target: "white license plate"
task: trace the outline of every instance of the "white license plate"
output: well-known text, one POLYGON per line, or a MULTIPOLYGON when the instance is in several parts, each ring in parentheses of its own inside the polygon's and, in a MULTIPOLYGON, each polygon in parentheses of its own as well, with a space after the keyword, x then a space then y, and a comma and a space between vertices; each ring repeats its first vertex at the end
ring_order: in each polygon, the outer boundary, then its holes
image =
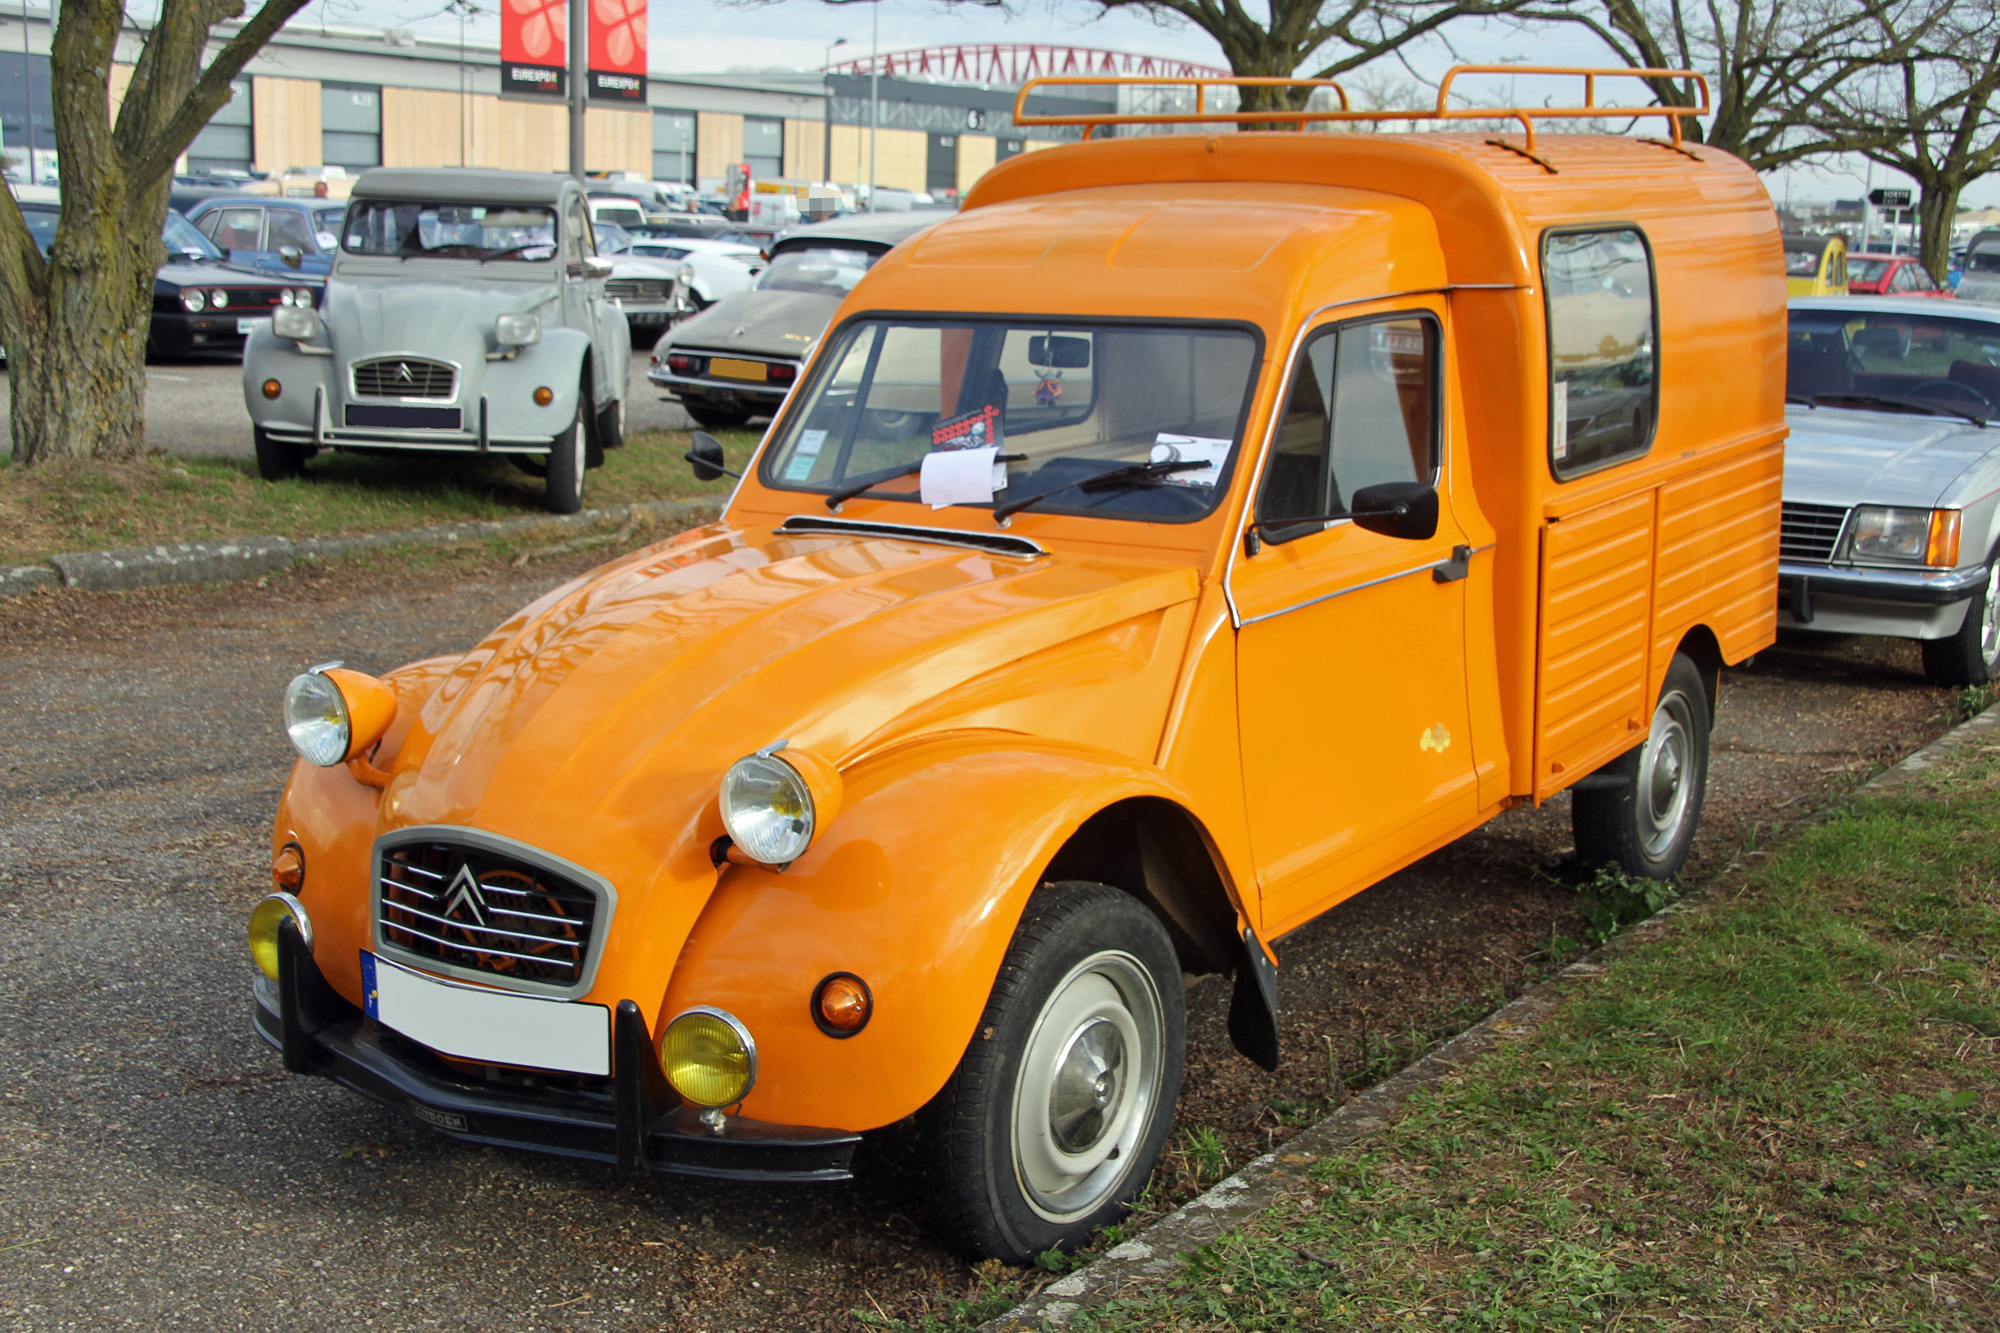
POLYGON ((240 334, 247 335, 257 328, 269 322, 268 317, 254 318, 245 317, 237 319, 237 330, 240 334))
POLYGON ((596 1075, 610 1074, 610 1010, 607 1006, 556 1000, 435 978, 401 966, 364 950, 360 952, 367 1013, 373 1019, 434 1050, 467 1060, 596 1075))

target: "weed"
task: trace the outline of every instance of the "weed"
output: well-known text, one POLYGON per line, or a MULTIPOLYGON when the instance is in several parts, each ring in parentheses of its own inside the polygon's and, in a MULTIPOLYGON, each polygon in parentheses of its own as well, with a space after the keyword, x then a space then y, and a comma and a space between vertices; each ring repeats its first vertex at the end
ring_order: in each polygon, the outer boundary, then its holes
POLYGON ((1606 866, 1597 869, 1592 879, 1577 890, 1577 907, 1588 923, 1585 939, 1593 947, 1602 944, 1625 928, 1655 914, 1678 898, 1678 892, 1666 882, 1632 877, 1613 867, 1606 866))

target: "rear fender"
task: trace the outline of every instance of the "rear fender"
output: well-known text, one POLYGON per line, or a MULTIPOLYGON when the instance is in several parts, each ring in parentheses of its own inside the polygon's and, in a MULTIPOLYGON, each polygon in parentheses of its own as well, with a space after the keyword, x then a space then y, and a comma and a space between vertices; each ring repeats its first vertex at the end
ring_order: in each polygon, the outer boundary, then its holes
POLYGON ((1188 809, 1187 794, 1166 774, 1122 755, 1007 733, 964 732, 897 747, 844 773, 846 805, 806 854, 782 872, 728 864, 676 964, 654 1032, 691 1005, 717 1005, 742 1019, 758 1045, 759 1075, 741 1113, 760 1120, 862 1130, 894 1122, 917 1111, 941 1088, 978 1032, 976 1027, 1028 897, 1045 879, 1053 857, 1093 815, 1120 802, 1149 797, 1188 809), (856 1036, 828 1037, 813 1022, 810 999, 819 980, 843 970, 862 977, 874 997, 872 1019, 856 1036))

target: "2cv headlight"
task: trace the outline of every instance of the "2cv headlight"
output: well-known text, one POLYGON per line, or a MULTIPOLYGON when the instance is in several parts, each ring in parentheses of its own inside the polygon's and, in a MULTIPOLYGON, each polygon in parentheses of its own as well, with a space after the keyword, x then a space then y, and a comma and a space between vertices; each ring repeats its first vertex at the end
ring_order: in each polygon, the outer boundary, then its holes
POLYGON ((659 1043, 662 1067, 672 1087, 694 1105, 709 1109, 729 1106, 742 1100, 754 1085, 757 1071, 756 1046, 748 1030, 736 1017, 718 1008, 697 1005, 676 1017, 662 1034, 659 1043))
POLYGON ((498 317, 495 324, 495 343, 502 347, 524 347, 539 343, 541 336, 541 324, 538 316, 533 314, 506 314, 498 317))
POLYGON ((359 672, 342 670, 337 662, 314 667, 292 679, 284 695, 283 717, 288 736, 300 756, 316 766, 331 767, 370 750, 387 730, 396 713, 395 695, 383 682, 359 672))
POLYGON ((811 793, 801 773, 774 754, 762 751, 735 762, 724 777, 719 804, 724 825, 733 843, 752 859, 768 865, 786 865, 803 853, 813 838, 816 811, 811 793))

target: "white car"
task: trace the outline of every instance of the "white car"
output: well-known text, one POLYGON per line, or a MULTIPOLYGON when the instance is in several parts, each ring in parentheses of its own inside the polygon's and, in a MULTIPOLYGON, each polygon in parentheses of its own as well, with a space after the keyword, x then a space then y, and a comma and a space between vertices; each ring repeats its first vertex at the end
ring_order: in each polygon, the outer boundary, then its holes
POLYGON ((760 249, 742 242, 682 237, 635 237, 629 251, 630 255, 686 266, 687 275, 683 297, 689 310, 701 310, 726 296, 748 290, 768 262, 760 249))

